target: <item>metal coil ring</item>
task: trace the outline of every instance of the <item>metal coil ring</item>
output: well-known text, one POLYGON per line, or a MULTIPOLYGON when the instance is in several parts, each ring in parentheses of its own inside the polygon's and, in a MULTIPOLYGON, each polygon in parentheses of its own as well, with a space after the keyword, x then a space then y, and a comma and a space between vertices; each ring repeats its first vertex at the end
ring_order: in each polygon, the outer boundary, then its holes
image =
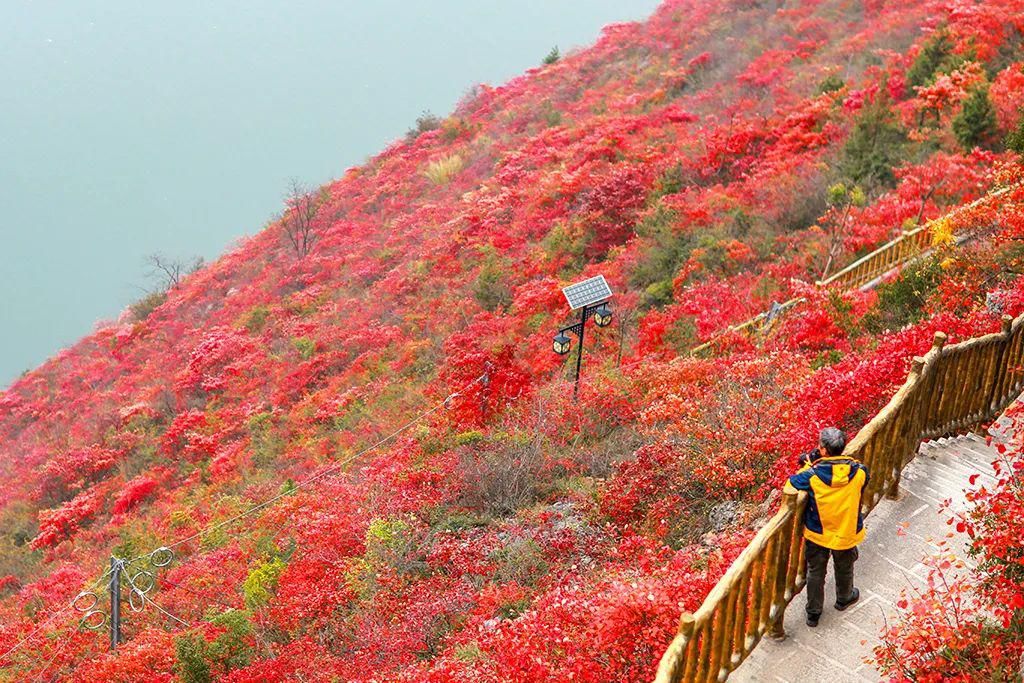
POLYGON ((86 613, 90 612, 98 603, 98 595, 94 592, 88 591, 79 593, 72 602, 74 609, 79 612, 86 613), (82 604, 83 598, 87 600, 91 597, 91 602, 87 605, 82 604))
POLYGON ((131 576, 129 582, 134 589, 142 593, 147 593, 155 587, 155 578, 153 574, 146 570, 140 570, 131 576))
POLYGON ((160 547, 150 553, 149 558, 153 566, 158 567, 164 567, 170 564, 174 558, 174 551, 167 547, 160 547))
POLYGON ((129 606, 133 612, 141 612, 145 609, 146 603, 146 597, 144 593, 133 587, 129 593, 129 606), (140 605, 136 603, 136 595, 141 601, 140 605))
POLYGON ((89 630, 97 630, 103 627, 107 623, 108 615, 101 610, 90 610, 83 616, 79 623, 79 627, 89 630))

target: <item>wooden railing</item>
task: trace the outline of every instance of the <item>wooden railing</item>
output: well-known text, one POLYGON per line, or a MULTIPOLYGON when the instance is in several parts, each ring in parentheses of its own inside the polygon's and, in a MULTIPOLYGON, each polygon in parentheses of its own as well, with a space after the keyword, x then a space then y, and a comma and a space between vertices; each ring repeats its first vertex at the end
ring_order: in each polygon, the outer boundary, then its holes
MULTIPOLYGON (((886 274, 918 257, 932 246, 933 229, 939 222, 951 220, 964 211, 974 208, 984 202, 998 197, 1021 186, 1017 184, 997 189, 936 219, 929 221, 924 225, 905 232, 828 277, 815 283, 819 287, 836 285, 845 292, 870 285, 886 274)), ((741 334, 749 338, 766 331, 766 320, 771 312, 767 310, 746 321, 727 328, 690 351, 691 355, 696 355, 712 347, 719 342, 736 334, 741 334)), ((803 302, 804 298, 794 298, 782 304, 775 312, 781 314, 803 302)), ((970 238, 970 234, 953 237, 957 242, 970 238)))
POLYGON ((826 279, 816 282, 818 286, 840 285, 842 289, 846 290, 858 288, 871 282, 909 261, 931 246, 933 228, 940 222, 951 220, 961 213, 971 210, 986 201, 997 198, 1020 186, 1016 184, 997 189, 969 203, 958 207, 941 217, 929 221, 924 225, 905 232, 896 238, 850 264, 826 279))
POLYGON ((778 318, 772 316, 780 316, 793 307, 806 300, 802 298, 793 298, 783 303, 774 305, 772 310, 763 312, 741 323, 729 327, 698 346, 690 350, 691 355, 695 355, 710 348, 725 338, 738 334, 748 337, 767 331, 778 318))
MULTIPOLYGON (((995 417, 1024 390, 1024 315, 1014 320, 1005 315, 1001 331, 946 347, 946 334, 936 333, 932 349, 923 357, 915 358, 905 383, 878 414, 850 442, 843 453, 863 461, 872 475, 862 498, 862 509, 867 515, 884 495, 896 496, 902 470, 915 455, 922 440, 967 431, 995 417)), ((764 634, 784 638, 782 627, 785 608, 805 584, 802 531, 802 516, 807 494, 784 495, 782 505, 735 560, 696 612, 682 614, 677 634, 660 661, 656 682, 724 681, 750 653, 764 634)))
POLYGON ((840 285, 843 290, 857 288, 874 280, 915 257, 931 245, 931 223, 906 232, 837 272, 826 279, 816 282, 818 286, 840 285))

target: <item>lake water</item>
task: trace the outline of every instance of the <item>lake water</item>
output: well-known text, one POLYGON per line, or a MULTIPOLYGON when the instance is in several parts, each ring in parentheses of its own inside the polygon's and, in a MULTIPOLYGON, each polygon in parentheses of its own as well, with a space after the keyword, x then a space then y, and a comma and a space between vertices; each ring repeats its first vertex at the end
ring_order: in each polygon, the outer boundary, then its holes
POLYGON ((136 0, 3 0, 0 11, 0 387, 92 329, 95 320, 114 317, 148 288, 144 257, 157 251, 176 258, 199 256, 212 259, 238 237, 255 232, 278 209, 289 177, 315 185, 337 176, 403 134, 425 109, 443 116, 475 82, 499 83, 539 63, 554 45, 566 50, 592 42, 606 23, 645 18, 658 4, 657 0, 279 0, 140 2, 136 0))

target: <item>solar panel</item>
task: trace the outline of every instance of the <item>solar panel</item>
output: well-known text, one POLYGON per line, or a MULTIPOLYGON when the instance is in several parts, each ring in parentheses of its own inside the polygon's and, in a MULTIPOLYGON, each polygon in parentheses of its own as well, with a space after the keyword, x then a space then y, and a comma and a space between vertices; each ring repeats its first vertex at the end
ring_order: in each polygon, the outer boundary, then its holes
POLYGON ((562 290, 571 309, 575 310, 599 302, 612 296, 612 292, 603 275, 599 275, 586 280, 566 287, 562 290))

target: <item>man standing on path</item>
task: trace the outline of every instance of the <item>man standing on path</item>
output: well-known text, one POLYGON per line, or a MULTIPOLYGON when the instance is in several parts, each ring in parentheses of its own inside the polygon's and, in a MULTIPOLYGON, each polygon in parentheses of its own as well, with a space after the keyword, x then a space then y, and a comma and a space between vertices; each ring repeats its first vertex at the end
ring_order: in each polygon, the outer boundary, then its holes
POLYGON ((831 426, 820 433, 818 449, 801 456, 802 468, 788 479, 783 492, 807 491, 808 499, 803 518, 806 558, 807 626, 816 627, 823 609, 825 580, 830 554, 835 567, 837 600, 834 607, 841 612, 858 601, 860 594, 854 583, 854 564, 858 557, 857 545, 863 541, 865 533, 861 511, 861 494, 869 478, 867 468, 857 460, 842 455, 846 442, 846 435, 840 430, 831 426))

